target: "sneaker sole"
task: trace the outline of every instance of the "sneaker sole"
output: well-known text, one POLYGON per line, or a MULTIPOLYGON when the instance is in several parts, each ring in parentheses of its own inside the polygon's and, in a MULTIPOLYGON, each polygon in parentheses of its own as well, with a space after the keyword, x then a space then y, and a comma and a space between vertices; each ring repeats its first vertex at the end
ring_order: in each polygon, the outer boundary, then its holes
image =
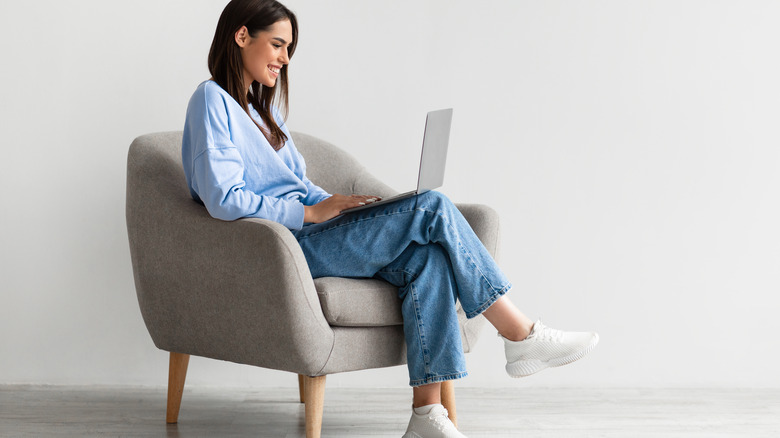
POLYGON ((533 360, 521 360, 506 364, 506 370, 509 375, 514 378, 520 378, 529 376, 550 367, 556 367, 568 364, 578 360, 585 356, 598 344, 599 338, 597 333, 594 338, 586 348, 574 354, 560 358, 553 359, 549 361, 533 360))

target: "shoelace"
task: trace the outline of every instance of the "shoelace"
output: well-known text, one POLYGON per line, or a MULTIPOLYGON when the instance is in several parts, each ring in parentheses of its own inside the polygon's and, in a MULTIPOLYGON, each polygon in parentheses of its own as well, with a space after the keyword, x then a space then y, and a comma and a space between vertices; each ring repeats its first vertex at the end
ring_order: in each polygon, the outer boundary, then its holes
POLYGON ((564 332, 560 330, 550 328, 546 326, 540 320, 535 323, 533 337, 541 341, 561 342, 563 340, 564 332))
POLYGON ((448 419, 448 412, 446 408, 437 411, 435 416, 428 416, 433 420, 434 424, 439 431, 443 431, 453 426, 452 422, 448 419))

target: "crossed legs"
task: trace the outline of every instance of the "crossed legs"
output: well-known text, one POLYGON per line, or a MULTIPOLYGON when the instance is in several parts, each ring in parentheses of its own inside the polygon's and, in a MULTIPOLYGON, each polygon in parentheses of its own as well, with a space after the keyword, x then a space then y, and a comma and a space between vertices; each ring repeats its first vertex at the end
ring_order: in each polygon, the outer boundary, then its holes
MULTIPOLYGON (((513 341, 519 341, 525 338, 529 334, 534 323, 525 315, 504 295, 483 312, 484 316, 498 331, 503 336, 513 341)), ((441 404, 441 382, 413 387, 413 407, 419 407, 432 404, 441 404)))

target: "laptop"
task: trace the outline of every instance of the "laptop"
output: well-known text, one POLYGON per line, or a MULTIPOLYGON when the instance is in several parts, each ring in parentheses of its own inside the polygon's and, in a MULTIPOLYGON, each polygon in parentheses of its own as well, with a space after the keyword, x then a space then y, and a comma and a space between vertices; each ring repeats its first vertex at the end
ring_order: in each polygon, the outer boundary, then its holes
POLYGON ((428 112, 426 120, 418 179, 417 189, 373 202, 341 211, 341 213, 348 213, 370 208, 404 199, 436 189, 443 184, 444 174, 453 110, 451 108, 428 112))

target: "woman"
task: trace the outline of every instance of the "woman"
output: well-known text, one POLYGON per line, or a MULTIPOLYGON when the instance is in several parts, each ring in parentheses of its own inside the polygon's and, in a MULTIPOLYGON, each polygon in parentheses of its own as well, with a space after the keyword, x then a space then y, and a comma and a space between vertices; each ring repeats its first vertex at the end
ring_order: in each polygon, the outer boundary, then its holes
POLYGON ((226 221, 251 216, 274 220, 288 227, 300 244, 313 276, 377 277, 398 286, 403 312, 410 383, 413 388, 413 411, 405 437, 464 437, 454 427, 440 403, 440 382, 466 376, 465 364, 455 306, 458 299, 469 318, 482 314, 497 329, 505 344, 508 374, 521 378, 548 367, 566 364, 586 355, 598 341, 597 334, 561 332, 532 321, 517 309, 504 294, 512 287, 455 206, 443 194, 432 192, 371 209, 340 215, 342 210, 377 200, 376 196, 329 194, 306 178, 305 162, 296 149, 282 115, 274 103, 278 100, 286 111, 288 65, 297 43, 298 29, 295 15, 275 0, 232 0, 220 17, 208 58, 211 79, 200 84, 189 102, 182 146, 183 165, 192 196, 204 204, 212 216, 226 221))

